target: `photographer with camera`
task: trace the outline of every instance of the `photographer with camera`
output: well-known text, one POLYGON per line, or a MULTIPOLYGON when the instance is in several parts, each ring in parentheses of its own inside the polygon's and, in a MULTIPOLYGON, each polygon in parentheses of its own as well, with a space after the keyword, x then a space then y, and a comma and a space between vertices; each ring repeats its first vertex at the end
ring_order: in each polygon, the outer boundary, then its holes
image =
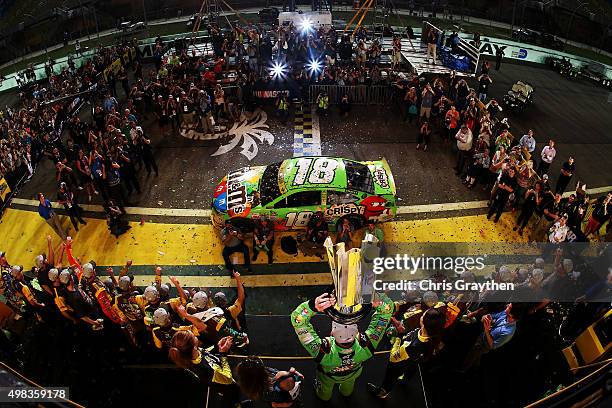
POLYGON ((226 220, 225 225, 221 232, 221 238, 224 245, 222 254, 225 262, 225 265, 230 275, 235 271, 237 271, 237 267, 231 261, 230 257, 233 253, 240 252, 244 255, 244 263, 247 271, 251 272, 249 253, 249 249, 244 242, 244 237, 242 233, 232 225, 230 220, 226 220))
POLYGON ((446 112, 445 119, 445 126, 447 130, 446 137, 447 140, 451 140, 451 139, 456 133, 460 118, 460 113, 456 109, 455 105, 451 105, 450 109, 446 112))

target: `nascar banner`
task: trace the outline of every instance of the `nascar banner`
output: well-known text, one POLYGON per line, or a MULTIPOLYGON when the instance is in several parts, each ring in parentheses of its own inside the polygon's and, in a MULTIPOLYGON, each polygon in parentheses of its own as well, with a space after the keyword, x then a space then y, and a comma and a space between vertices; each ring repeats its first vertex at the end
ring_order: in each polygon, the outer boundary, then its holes
POLYGON ((11 190, 5 178, 0 178, 0 201, 5 202, 8 195, 10 194, 11 190))
POLYGON ((134 60, 135 56, 135 49, 130 47, 122 56, 111 63, 103 72, 104 78, 108 81, 108 76, 111 72, 116 75, 120 71, 121 67, 127 65, 128 61, 134 60))

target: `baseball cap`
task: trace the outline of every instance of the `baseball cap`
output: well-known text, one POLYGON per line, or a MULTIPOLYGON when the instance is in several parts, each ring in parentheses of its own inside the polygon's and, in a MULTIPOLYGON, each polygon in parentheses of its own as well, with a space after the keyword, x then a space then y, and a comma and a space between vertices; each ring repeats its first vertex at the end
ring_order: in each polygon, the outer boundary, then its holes
POLYGON ((206 309, 208 302, 208 298, 207 294, 203 291, 197 291, 199 292, 195 293, 192 300, 193 304, 196 308, 201 310, 206 309))
POLYGON ((129 277, 130 276, 121 276, 118 281, 118 285, 119 289, 123 291, 127 291, 129 289, 131 281, 129 277))
POLYGON ((531 280, 536 284, 537 284, 541 283, 544 277, 544 273, 542 269, 537 269, 536 267, 531 273, 531 280))
POLYGON ((545 265, 545 260, 543 258, 539 257, 535 259, 535 267, 539 269, 543 269, 545 265))
POLYGON ((45 259, 44 255, 40 254, 35 257, 35 265, 39 268, 40 268, 44 265, 44 261, 45 259))
POLYGON ((519 268, 518 272, 517 273, 518 277, 521 282, 524 282, 527 277, 529 273, 528 269, 526 268, 519 268))
POLYGON ((94 272, 94 268, 92 264, 90 263, 86 263, 82 265, 83 272, 83 276, 86 278, 90 278, 93 276, 94 272))
POLYGON ((59 273, 58 269, 54 268, 53 268, 49 270, 48 275, 48 279, 52 282, 53 282, 57 281, 59 274, 59 273))
POLYGON ((13 265, 11 269, 11 275, 14 277, 18 276, 22 271, 23 269, 23 267, 19 265, 13 265))
POLYGON ((433 291, 427 291, 423 294, 422 298, 422 302, 431 307, 437 303, 439 299, 438 295, 433 291))
POLYGON ((227 299, 226 295, 222 292, 218 292, 214 295, 213 300, 214 304, 221 307, 225 306, 227 303, 227 299))
POLYGON ((460 275, 461 279, 462 279, 467 282, 475 282, 475 274, 471 271, 465 271, 460 275))
POLYGON ((154 302, 158 300, 159 298, 159 293, 157 289, 153 286, 149 286, 145 288, 144 294, 143 294, 145 299, 149 302, 154 302))
POLYGON ((505 265, 504 265, 500 267, 498 274, 498 280, 501 282, 510 282, 513 280, 511 272, 509 267, 505 265))
POLYGON ((102 282, 106 290, 112 293, 114 290, 114 284, 113 280, 109 277, 103 280, 105 281, 102 282))
POLYGON ((163 308, 159 308, 157 309, 156 309, 153 315, 153 320, 156 325, 161 326, 167 326, 170 322, 170 317, 167 311, 163 308))
POLYGON ((159 288, 159 294, 160 298, 165 299, 166 299, 169 297, 170 291, 170 287, 166 284, 161 284, 159 288))
POLYGON ((63 269, 59 275, 59 279, 60 283, 67 285, 68 283, 70 279, 70 271, 67 269, 63 269))

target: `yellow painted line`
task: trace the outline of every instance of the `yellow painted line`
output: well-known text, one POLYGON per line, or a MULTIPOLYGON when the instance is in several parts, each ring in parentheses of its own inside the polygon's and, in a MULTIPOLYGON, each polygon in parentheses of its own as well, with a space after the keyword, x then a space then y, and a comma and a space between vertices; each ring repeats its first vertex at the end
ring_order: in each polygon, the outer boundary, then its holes
MULTIPOLYGON (((299 274, 257 275, 242 274, 241 279, 246 286, 250 288, 257 287, 286 287, 309 286, 326 286, 332 284, 332 280, 331 273, 305 273, 299 274)), ((236 287, 235 280, 228 276, 211 276, 175 275, 183 287, 203 287, 207 288, 236 287)), ((407 271, 387 271, 375 278, 387 282, 396 282, 401 280, 416 281, 430 277, 431 271, 418 271, 414 274, 407 271)), ((143 287, 152 284, 154 279, 154 275, 134 275, 134 285, 143 287)), ((496 265, 485 265, 484 269, 471 271, 477 276, 489 276, 495 271, 496 265)), ((513 271, 519 268, 524 268, 528 265, 522 264, 505 264, 513 271)), ((170 281, 164 277, 162 281, 172 285, 170 281)), ((544 268, 548 271, 553 267, 548 265, 544 268)))
MULTIPOLYGON (((288 274, 266 275, 255 275, 241 274, 241 281, 249 288, 256 287, 276 287, 299 286, 318 286, 330 285, 332 281, 330 273, 306 273, 302 274, 288 274)), ((228 276, 176 276, 182 286, 187 287, 235 287, 235 279, 228 276)), ((152 283, 154 276, 150 275, 134 275, 134 281, 137 286, 146 286, 152 283)))
POLYGON ((402 206, 398 207, 397 215, 405 214, 424 213, 437 212, 461 210, 483 208, 487 207, 487 201, 472 201, 468 202, 445 203, 437 204, 416 205, 406 206, 402 206))
MULTIPOLYGON (((92 259, 101 265, 122 265, 130 258, 135 265, 222 265, 222 244, 213 225, 193 224, 146 223, 130 222, 132 229, 118 238, 111 235, 104 219, 87 218, 88 224, 81 227, 79 233, 72 230, 68 217, 60 215, 64 228, 70 227, 74 242, 74 254, 85 262, 92 259)), ((457 243, 457 249, 463 249, 472 253, 507 253, 507 247, 500 247, 498 252, 494 246, 481 244, 500 242, 526 242, 528 238, 519 236, 512 228, 515 222, 513 214, 505 213, 497 224, 487 220, 484 215, 390 222, 382 225, 386 241, 391 246, 400 243, 421 243, 424 251, 435 247, 424 243, 448 242, 457 243)), ((47 251, 45 236, 52 235, 55 247, 59 246, 59 239, 37 212, 8 208, 0 219, 0 250, 6 252, 10 263, 32 266, 34 256, 47 251)), ((274 260, 278 263, 292 263, 319 262, 319 258, 287 255, 280 248, 280 237, 284 234, 278 234, 275 241, 274 260)), ((412 244, 409 248, 418 256, 420 252, 420 245, 412 244)), ((242 263, 242 255, 235 254, 236 263, 242 263)), ((265 254, 260 254, 257 262, 265 262, 265 254)), ((247 246, 251 244, 251 239, 246 239, 247 246)))
MULTIPOLYGON (((111 235, 107 227, 106 220, 86 217, 87 225, 81 226, 79 232, 74 231, 67 216, 59 216, 65 229, 70 228, 70 234, 74 239, 73 247, 75 256, 80 257, 83 262, 93 259, 100 265, 123 265, 129 258, 137 265, 224 265, 221 253, 223 246, 214 227, 208 224, 179 224, 130 222, 131 230, 117 238, 111 235)), ((41 217, 35 212, 8 208, 0 219, 0 251, 6 251, 10 263, 32 266, 35 255, 48 251, 45 236, 51 235, 55 247, 59 246, 60 239, 41 217)), ((280 250, 280 239, 276 239, 275 261, 281 263, 300 262, 318 262, 319 258, 300 255, 293 257, 280 250)), ((260 254, 258 262, 265 262, 266 255, 260 254)), ((235 257, 241 261, 242 255, 234 254, 235 257)), ((251 240, 247 238, 246 242, 249 246, 251 240)))
MULTIPOLYGON (((131 207, 125 207, 127 214, 133 215, 156 216, 167 216, 190 217, 210 217, 212 211, 208 209, 185 209, 179 208, 175 209, 169 208, 132 207, 131 207)), ((14 198, 11 203, 37 207, 40 203, 36 200, 14 198)), ((84 204, 79 204, 85 211, 92 212, 104 212, 104 208, 100 205, 84 204)), ((62 206, 56 202, 52 202, 53 206, 57 208, 62 208, 62 206)))

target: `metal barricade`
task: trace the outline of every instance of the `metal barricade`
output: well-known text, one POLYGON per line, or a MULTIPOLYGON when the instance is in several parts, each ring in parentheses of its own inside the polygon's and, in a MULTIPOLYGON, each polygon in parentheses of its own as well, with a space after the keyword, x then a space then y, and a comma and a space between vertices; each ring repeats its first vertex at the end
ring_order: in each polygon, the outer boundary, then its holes
POLYGON ((309 103, 316 103, 317 98, 320 93, 324 92, 328 94, 330 104, 338 104, 344 95, 348 95, 349 101, 355 105, 384 105, 390 103, 391 97, 391 88, 387 86, 373 86, 363 85, 351 86, 329 85, 311 85, 309 88, 309 103))

